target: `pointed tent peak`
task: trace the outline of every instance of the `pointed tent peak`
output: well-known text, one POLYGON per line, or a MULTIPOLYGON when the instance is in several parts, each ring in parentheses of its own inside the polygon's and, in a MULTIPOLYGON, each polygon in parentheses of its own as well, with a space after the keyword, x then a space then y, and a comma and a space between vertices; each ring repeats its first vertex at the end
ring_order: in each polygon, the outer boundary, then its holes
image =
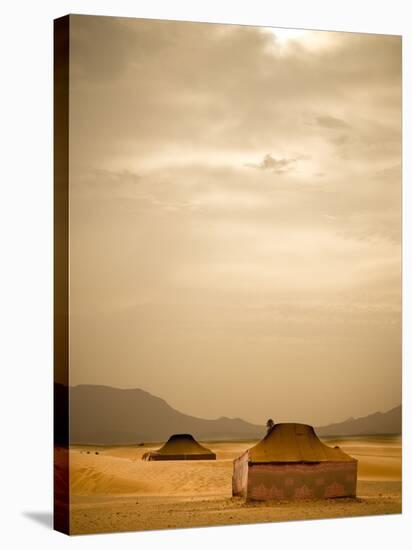
POLYGON ((314 428, 309 424, 302 424, 298 422, 279 422, 278 424, 274 424, 270 429, 263 439, 269 437, 276 431, 282 430, 284 432, 297 433, 295 434, 301 435, 313 433, 317 438, 314 428))
POLYGON ((185 433, 181 434, 174 434, 169 437, 168 442, 177 441, 177 440, 190 441, 195 441, 194 437, 190 434, 185 433))
POLYGON ((354 461, 354 459, 338 448, 333 448, 329 447, 319 440, 313 427, 307 424, 293 423, 279 423, 274 426, 258 444, 248 450, 248 462, 255 463, 294 462, 303 462, 354 461))

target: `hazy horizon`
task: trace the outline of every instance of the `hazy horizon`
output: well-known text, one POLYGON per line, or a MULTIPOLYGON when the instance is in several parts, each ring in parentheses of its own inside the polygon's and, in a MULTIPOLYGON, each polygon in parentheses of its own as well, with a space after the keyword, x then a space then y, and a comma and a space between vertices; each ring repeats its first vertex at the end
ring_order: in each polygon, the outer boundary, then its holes
POLYGON ((93 384, 142 389, 163 399, 179 411, 202 418, 237 417, 258 424, 269 417, 320 425, 387 410, 401 404, 401 38, 396 36, 330 32, 89 16, 71 16, 70 102, 70 385, 93 384))
MULTIPOLYGON (((97 387, 99 386, 115 390, 127 390, 131 391, 138 390, 148 394, 155 398, 158 398, 166 402, 170 405, 161 395, 155 395, 147 391, 143 388, 137 387, 126 387, 112 386, 101 384, 93 384, 81 383, 83 384, 70 385, 70 388, 76 388, 80 386, 93 386, 97 387)), ((402 402, 393 407, 383 410, 374 410, 364 415, 364 417, 372 415, 376 413, 385 413, 402 406, 402 402)), ((355 419, 360 417, 352 417, 348 414, 341 418, 330 421, 328 424, 333 424, 355 419)), ((222 418, 227 418, 238 419, 254 424, 245 418, 237 418, 220 415, 215 417, 203 418, 201 419, 210 420, 214 420, 222 418)), ((274 423, 289 422, 294 422, 293 417, 288 419, 276 419, 274 423)), ((266 424, 267 418, 265 417, 255 424, 263 426, 266 424)), ((179 413, 189 415, 186 411, 178 410, 179 413)))

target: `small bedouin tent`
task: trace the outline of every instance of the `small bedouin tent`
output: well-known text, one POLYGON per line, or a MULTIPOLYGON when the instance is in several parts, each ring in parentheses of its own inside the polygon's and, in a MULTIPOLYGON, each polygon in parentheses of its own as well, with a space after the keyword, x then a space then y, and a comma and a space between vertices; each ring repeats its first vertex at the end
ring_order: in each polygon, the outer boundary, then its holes
POLYGON ((189 434, 174 434, 169 439, 161 448, 156 451, 146 452, 141 459, 150 461, 155 460, 216 460, 216 455, 207 448, 201 445, 189 434))
POLYGON ((352 497, 356 496, 357 473, 357 460, 346 454, 338 447, 329 447, 320 441, 311 425, 293 423, 276 424, 261 441, 234 461, 234 468, 232 482, 232 491, 234 496, 241 496, 250 500, 306 499, 319 498, 352 497))

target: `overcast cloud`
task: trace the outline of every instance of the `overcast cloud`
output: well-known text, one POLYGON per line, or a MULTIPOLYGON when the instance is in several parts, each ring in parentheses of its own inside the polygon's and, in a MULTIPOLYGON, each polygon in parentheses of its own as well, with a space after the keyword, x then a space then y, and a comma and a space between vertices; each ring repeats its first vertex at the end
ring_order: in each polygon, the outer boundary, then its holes
POLYGON ((301 32, 288 36, 275 29, 83 16, 72 16, 70 141, 71 225, 71 384, 92 383, 141 388, 163 398, 183 412, 203 417, 238 416, 261 424, 269 417, 320 424, 390 408, 401 402, 401 43, 400 37, 343 33, 301 32))

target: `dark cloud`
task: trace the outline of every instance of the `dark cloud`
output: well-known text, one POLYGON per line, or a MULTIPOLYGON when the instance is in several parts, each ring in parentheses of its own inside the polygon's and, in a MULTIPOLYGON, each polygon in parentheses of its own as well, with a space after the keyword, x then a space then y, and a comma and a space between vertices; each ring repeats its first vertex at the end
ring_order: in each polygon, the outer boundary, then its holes
POLYGON ((350 137, 347 135, 342 134, 335 137, 330 138, 330 141, 337 146, 340 146, 345 145, 350 141, 350 137))
POLYGON ((344 120, 330 116, 326 115, 322 116, 320 116, 316 118, 318 125, 329 129, 339 129, 347 127, 348 125, 344 120))
POLYGON ((298 158, 282 158, 278 159, 274 158, 271 154, 266 154, 260 164, 250 165, 263 170, 268 170, 278 175, 281 175, 286 173, 293 169, 294 164, 297 162, 298 158))

